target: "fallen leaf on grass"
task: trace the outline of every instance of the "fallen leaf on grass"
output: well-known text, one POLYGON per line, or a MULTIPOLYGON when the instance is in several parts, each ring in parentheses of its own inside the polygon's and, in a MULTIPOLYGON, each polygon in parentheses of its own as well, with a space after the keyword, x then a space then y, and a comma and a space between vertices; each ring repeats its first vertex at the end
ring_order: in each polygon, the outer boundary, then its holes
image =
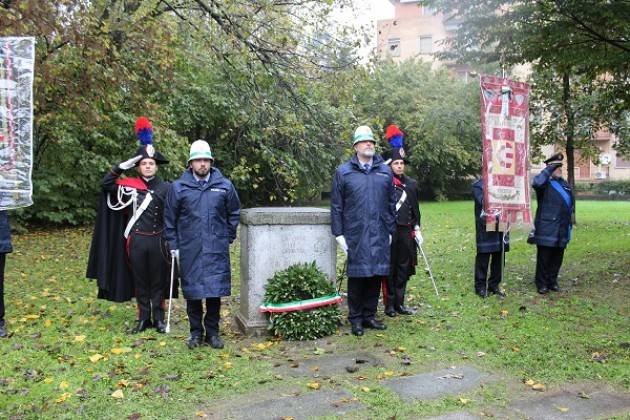
POLYGON ((459 401, 462 405, 466 405, 467 404, 471 401, 470 399, 462 398, 460 396, 459 401))
POLYGON ((205 418, 209 416, 205 413, 206 412, 201 411, 198 411, 195 413, 196 417, 205 418))
POLYGON ((52 325, 52 321, 50 319, 46 319, 44 322, 44 326, 47 327, 51 327, 52 325))
POLYGON ((117 354, 115 355, 131 352, 132 350, 132 349, 128 347, 124 347, 120 348, 113 348, 109 351, 113 354, 117 354))
POLYGON ((117 399, 122 399, 124 398, 124 394, 122 390, 121 389, 117 389, 119 390, 114 391, 111 395, 112 398, 117 399))
POLYGON ((306 384, 309 389, 318 390, 320 389, 321 385, 319 382, 310 382, 306 384))
POLYGON ((508 314, 508 310, 504 309, 502 309, 499 314, 500 317, 504 319, 506 318, 508 314))
POLYGON ((458 379, 460 380, 464 378, 464 375, 462 374, 447 374, 445 375, 437 378, 440 379, 458 379))
POLYGON ((405 352, 406 350, 406 348, 402 346, 400 346, 395 349, 399 352, 405 352))
POLYGON ((526 379, 528 380, 524 380, 523 383, 529 386, 531 386, 535 384, 535 381, 531 379, 526 379))
POLYGON ((129 381, 125 379, 121 379, 117 384, 118 387, 120 388, 124 388, 128 387, 129 383, 129 381))
POLYGON ((581 391, 576 395, 580 398, 585 399, 589 399, 591 398, 590 395, 585 393, 586 392, 581 391))
POLYGON ((153 389, 155 393, 160 395, 164 398, 167 398, 170 391, 170 390, 169 386, 165 384, 162 384, 153 389))
POLYGON ((555 407, 560 411, 564 413, 569 411, 569 408, 567 407, 559 406, 555 407))
POLYGON ((595 352, 591 354, 591 359, 598 362, 603 363, 606 361, 607 357, 604 353, 597 352, 595 352))
POLYGON ((86 337, 85 335, 76 335, 78 336, 74 336, 74 341, 77 342, 84 342, 86 337))
POLYGON ((232 368, 232 364, 233 363, 225 361, 227 362, 224 362, 223 367, 226 371, 227 370, 232 368))
POLYGON ((53 382, 53 378, 48 377, 44 379, 43 382, 47 384, 49 384, 53 382))
POLYGON ((66 381, 62 381, 59 385, 59 389, 64 390, 68 388, 69 387, 69 383, 66 381))
POLYGON ((103 359, 104 356, 98 353, 95 354, 89 357, 89 360, 93 363, 95 363, 102 359, 103 359))
POLYGON ((361 387, 361 391, 366 392, 371 392, 371 389, 368 387, 361 387))
POLYGON ((395 374, 394 373, 393 371, 385 371, 384 373, 383 371, 383 376, 386 377, 391 377, 395 374))
POLYGON ((520 352, 520 348, 518 347, 513 347, 512 350, 514 352, 520 352))
POLYGON ((537 383, 533 385, 532 388, 534 390, 542 392, 545 391, 546 388, 545 385, 544 385, 540 383, 537 383))
POLYGON ((61 403, 68 399, 71 395, 70 393, 66 392, 65 391, 62 395, 55 400, 56 403, 61 403))
POLYGON ((476 356, 479 357, 483 357, 487 354, 484 352, 480 351, 476 353, 476 356))

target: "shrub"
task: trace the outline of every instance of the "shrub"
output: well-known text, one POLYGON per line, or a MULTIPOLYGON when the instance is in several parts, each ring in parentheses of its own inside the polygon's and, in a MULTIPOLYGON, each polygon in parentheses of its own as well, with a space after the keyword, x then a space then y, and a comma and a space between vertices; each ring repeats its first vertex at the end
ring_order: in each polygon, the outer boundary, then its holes
MULTIPOLYGON (((269 281, 266 287, 265 302, 272 303, 282 303, 310 299, 335 294, 336 290, 323 273, 316 267, 315 262, 302 264, 297 264, 275 274, 269 281)), ((341 318, 341 313, 337 305, 329 305, 310 310, 278 313, 271 313, 269 329, 275 335, 287 340, 310 340, 320 338, 335 333, 341 318)))

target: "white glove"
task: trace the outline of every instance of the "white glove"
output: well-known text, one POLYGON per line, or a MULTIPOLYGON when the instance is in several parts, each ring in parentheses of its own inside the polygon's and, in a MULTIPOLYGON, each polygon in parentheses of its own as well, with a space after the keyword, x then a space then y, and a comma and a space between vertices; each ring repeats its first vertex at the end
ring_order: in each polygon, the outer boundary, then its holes
POLYGON ((177 249, 173 250, 170 251, 171 256, 175 258, 177 260, 179 260, 179 250, 177 249))
POLYGON ((335 238, 339 246, 343 251, 346 255, 348 252, 348 247, 345 239, 343 235, 340 235, 335 238))
POLYGON ((418 246, 421 246, 423 242, 423 238, 421 233, 420 228, 417 224, 414 229, 415 234, 414 237, 415 240, 418 246))
POLYGON ((123 162, 118 165, 120 169, 125 170, 127 170, 133 168, 136 164, 136 163, 142 159, 142 155, 138 155, 128 160, 123 162))

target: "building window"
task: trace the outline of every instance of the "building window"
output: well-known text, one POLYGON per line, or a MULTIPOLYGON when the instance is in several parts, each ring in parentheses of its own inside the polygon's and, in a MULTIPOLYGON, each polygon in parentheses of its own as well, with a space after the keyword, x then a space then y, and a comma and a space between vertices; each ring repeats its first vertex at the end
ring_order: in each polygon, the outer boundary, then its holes
POLYGON ((618 168, 630 168, 630 160, 627 160, 618 154, 616 154, 616 158, 615 167, 618 168))
POLYGON ((400 56, 400 38, 390 38, 388 41, 388 55, 396 57, 400 56))
POLYGON ((427 6, 423 6, 422 9, 422 15, 425 16, 434 16, 435 14, 435 9, 431 7, 427 6))
POLYGON ((421 54, 432 54, 433 52, 433 42, 432 35, 421 35, 419 38, 418 49, 418 53, 421 54))

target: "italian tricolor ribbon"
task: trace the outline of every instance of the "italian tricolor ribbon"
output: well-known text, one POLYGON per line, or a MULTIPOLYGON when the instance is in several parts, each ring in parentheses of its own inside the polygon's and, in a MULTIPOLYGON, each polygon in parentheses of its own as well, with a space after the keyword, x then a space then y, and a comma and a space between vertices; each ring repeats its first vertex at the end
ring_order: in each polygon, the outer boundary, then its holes
POLYGON ((282 303, 264 303, 259 308, 259 312, 268 312, 272 313, 289 312, 312 309, 324 306, 336 304, 342 302, 342 297, 338 294, 333 294, 328 296, 298 301, 294 301, 282 303))

